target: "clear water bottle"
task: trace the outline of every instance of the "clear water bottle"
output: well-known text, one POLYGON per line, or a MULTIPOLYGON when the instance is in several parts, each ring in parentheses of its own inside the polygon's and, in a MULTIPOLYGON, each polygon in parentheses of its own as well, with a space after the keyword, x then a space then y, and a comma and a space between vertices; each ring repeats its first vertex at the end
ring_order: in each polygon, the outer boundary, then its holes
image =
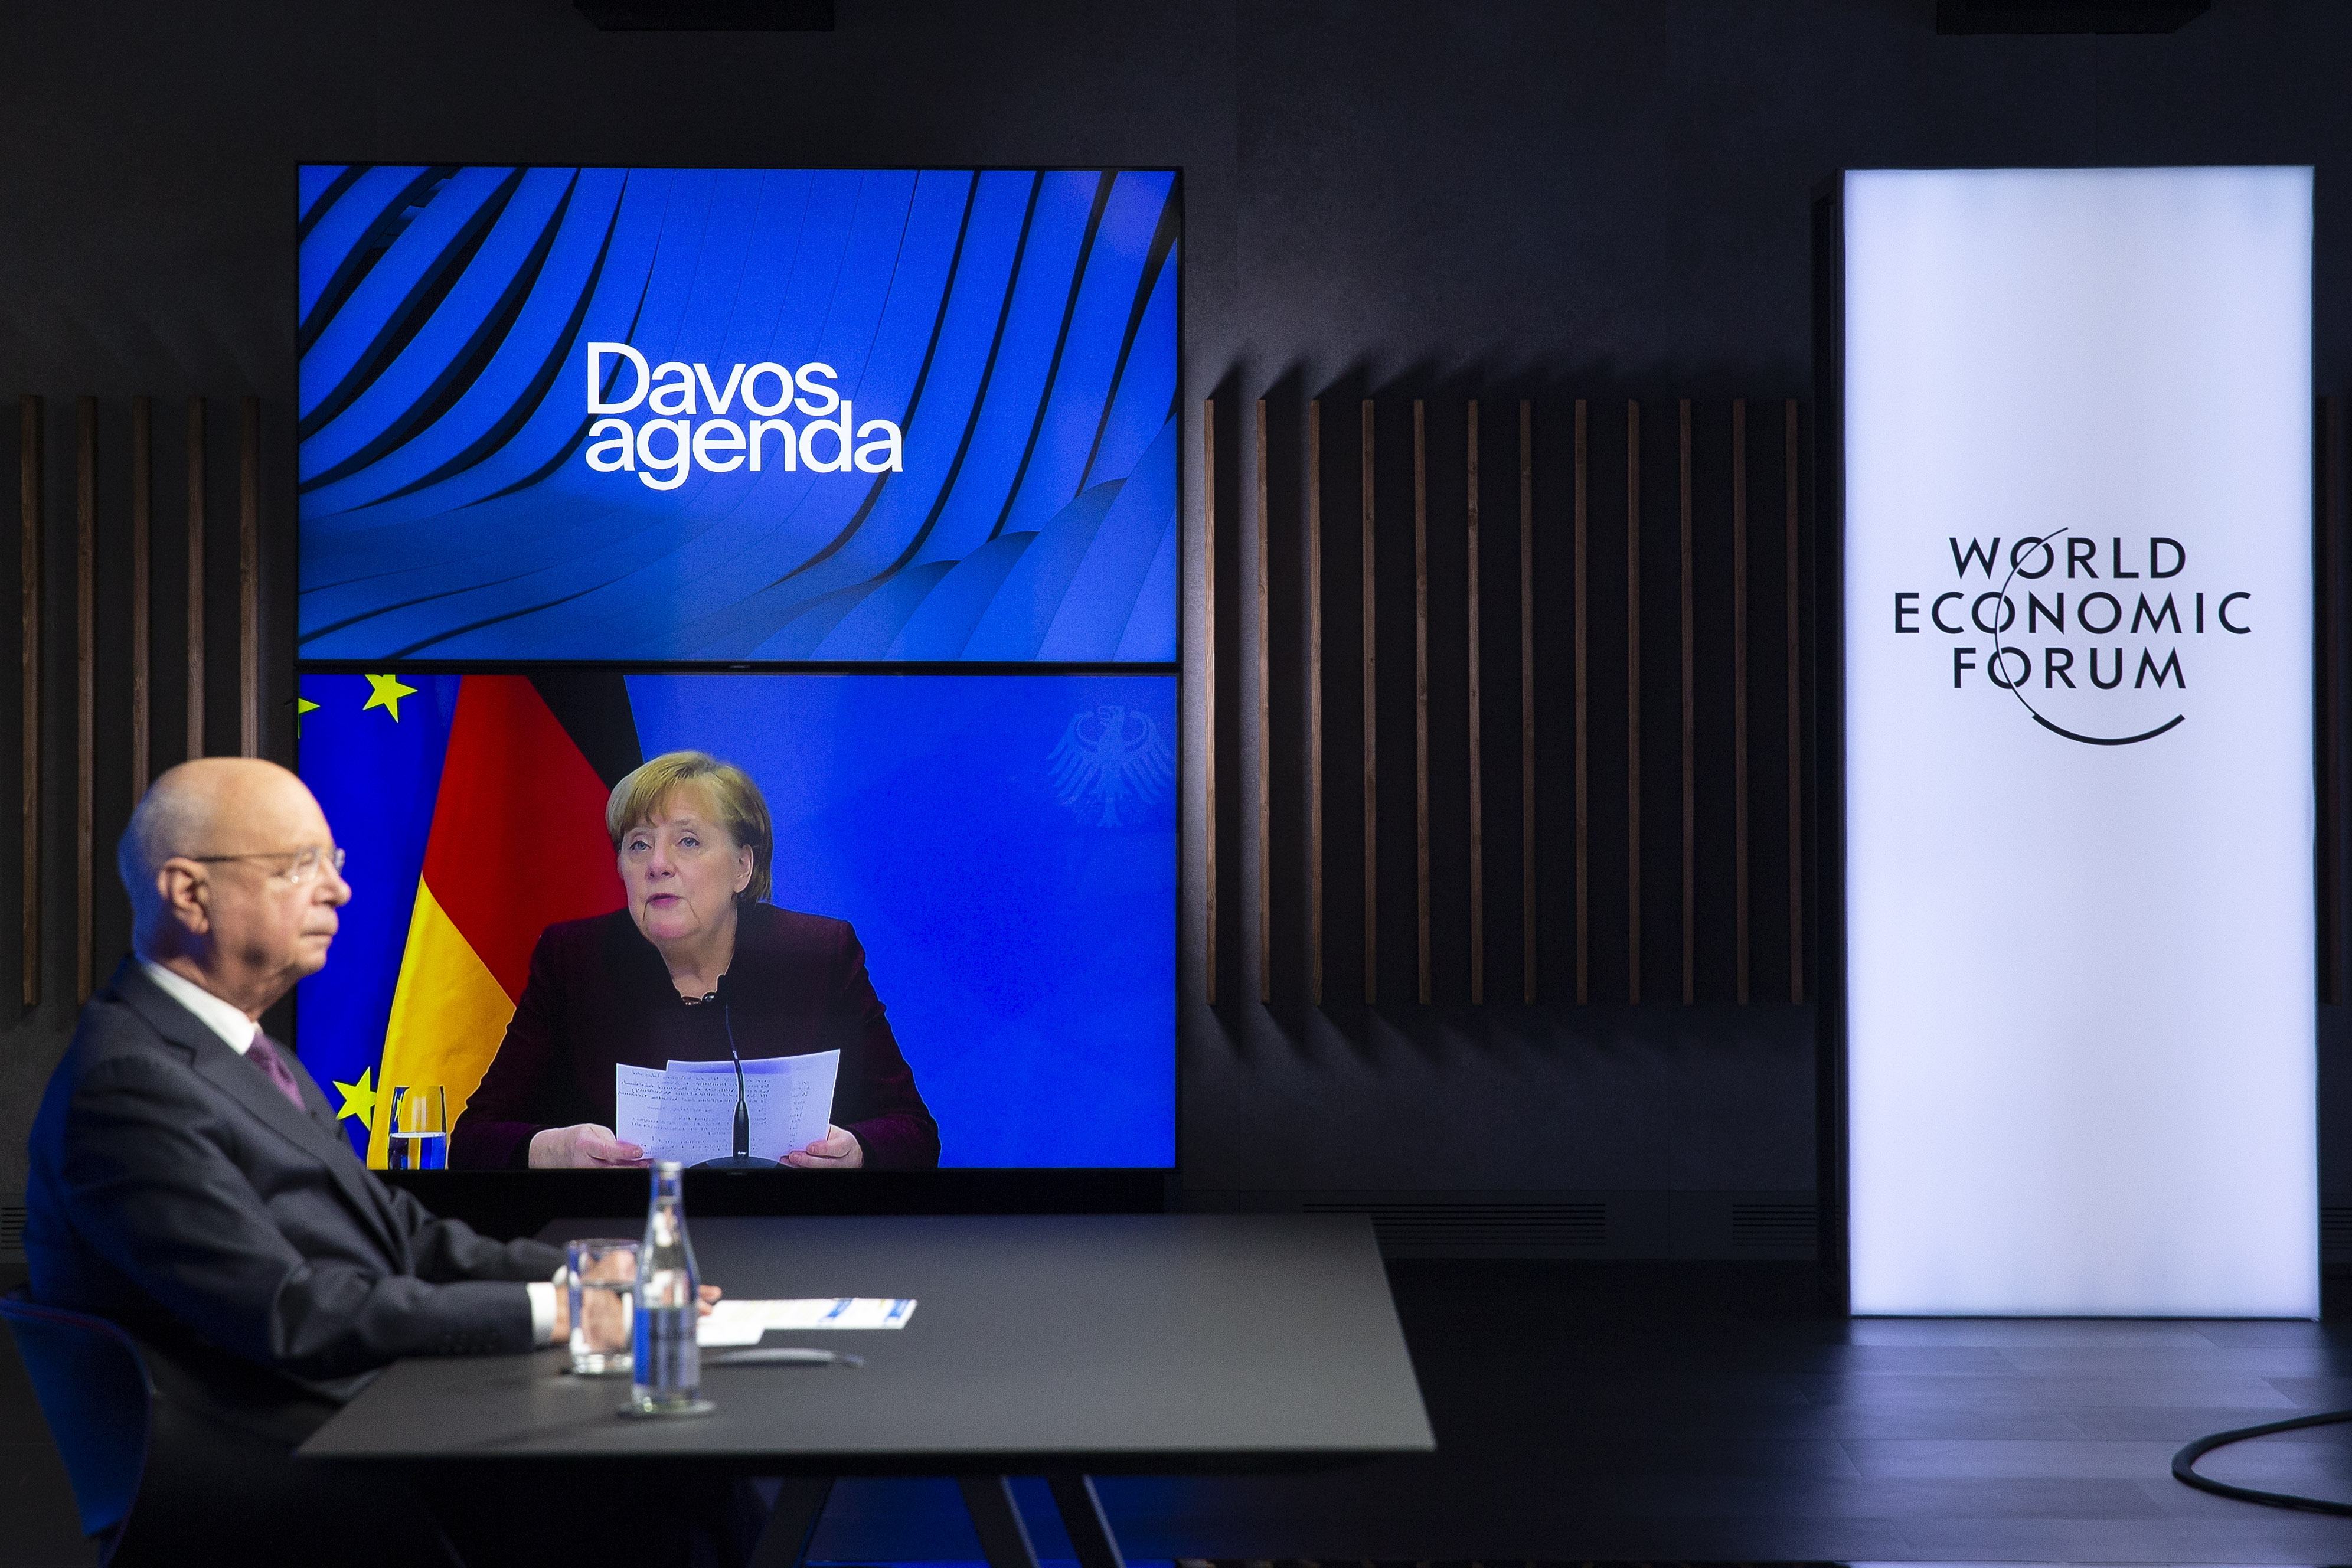
POLYGON ((654 1167, 652 1198, 640 1252, 634 1305, 633 1384, 629 1411, 646 1415, 695 1414, 712 1408, 698 1397, 699 1363, 696 1329, 698 1313, 698 1274, 687 1230, 681 1194, 682 1165, 664 1161, 654 1167))

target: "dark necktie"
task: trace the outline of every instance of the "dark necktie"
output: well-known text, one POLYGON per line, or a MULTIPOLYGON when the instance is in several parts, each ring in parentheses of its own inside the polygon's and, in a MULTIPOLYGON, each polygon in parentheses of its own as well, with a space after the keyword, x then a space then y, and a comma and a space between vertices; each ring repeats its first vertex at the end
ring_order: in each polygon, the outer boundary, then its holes
POLYGON ((253 1040, 247 1052, 247 1059, 257 1066, 278 1089, 281 1091, 299 1111, 308 1111, 298 1084, 270 1040, 257 1028, 253 1040))

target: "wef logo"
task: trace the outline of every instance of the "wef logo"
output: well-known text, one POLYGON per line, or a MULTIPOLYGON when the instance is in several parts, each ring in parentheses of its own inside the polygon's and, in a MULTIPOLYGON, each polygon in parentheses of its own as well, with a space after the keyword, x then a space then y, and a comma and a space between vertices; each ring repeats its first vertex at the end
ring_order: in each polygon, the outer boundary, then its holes
POLYGON ((2252 593, 2201 583, 2189 574, 2189 552, 2179 541, 2161 536, 2098 538, 2054 533, 2014 539, 2003 561, 2000 540, 1948 539, 1957 587, 1895 593, 1894 633, 1949 638, 1951 689, 1990 687, 2009 694, 2041 727, 2069 741, 2116 747, 2151 741, 2182 725, 2204 638, 2252 636, 2252 593))
POLYGON ((621 342, 586 344, 586 414, 594 417, 584 455, 588 467, 598 473, 634 472, 640 482, 656 490, 677 489, 693 470, 763 472, 770 468, 822 474, 903 472, 903 435, 898 424, 883 418, 855 423, 853 403, 839 396, 835 368, 814 361, 793 370, 774 362, 735 363, 721 383, 705 363, 667 362, 652 366, 638 350, 621 342), (642 408, 652 416, 634 424, 619 416, 642 408), (732 415, 740 400, 744 417, 732 415))

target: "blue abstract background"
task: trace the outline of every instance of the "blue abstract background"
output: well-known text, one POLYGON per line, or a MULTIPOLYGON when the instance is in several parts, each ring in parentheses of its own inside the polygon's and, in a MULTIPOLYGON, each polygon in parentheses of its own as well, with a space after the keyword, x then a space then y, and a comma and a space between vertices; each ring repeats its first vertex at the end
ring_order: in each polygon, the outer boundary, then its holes
POLYGON ((943 1164, 1001 1166, 1166 1166, 1174 1164, 1176 831, 1173 789, 1162 787, 1107 824, 1099 789, 1066 803, 1054 756, 1076 721, 1110 708, 1148 720, 1172 764, 1176 693, 1173 677, 633 676, 627 684, 645 754, 688 747, 711 751, 742 766, 760 783, 775 823, 774 903, 852 921, 902 1048, 940 1126, 943 1164))
POLYGON ((299 171, 300 655, 309 659, 1171 661, 1176 658, 1179 209, 1171 172, 746 171, 309 165, 299 171), (829 364, 858 416, 904 427, 902 471, 699 470, 667 492, 586 464, 586 343, 629 342, 654 363, 829 364))
MULTIPOLYGON (((940 1131, 944 1165, 1171 1167, 1175 1135, 1175 677, 1040 674, 657 674, 625 681, 643 755, 686 748, 709 750, 745 768, 761 786, 776 826, 773 902, 851 921, 866 952, 870 974, 940 1131)), ((457 697, 457 677, 415 677, 395 721, 361 676, 305 673, 300 768, 348 850, 355 889, 328 967, 299 988, 296 1042, 320 1082, 353 1082, 379 1059, 457 697)))

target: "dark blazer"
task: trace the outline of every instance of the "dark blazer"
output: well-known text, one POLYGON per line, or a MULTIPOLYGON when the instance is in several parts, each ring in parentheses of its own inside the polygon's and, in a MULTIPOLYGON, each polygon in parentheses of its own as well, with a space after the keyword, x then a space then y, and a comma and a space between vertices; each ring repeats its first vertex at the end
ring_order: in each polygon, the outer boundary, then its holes
POLYGON ((550 1279, 561 1251, 537 1241, 491 1242, 458 1221, 436 1219, 411 1195, 387 1188, 356 1156, 314 1081, 286 1047, 278 1047, 301 1089, 307 1110, 298 1112, 268 1078, 127 960, 84 1009, 73 1041, 51 1078, 32 1129, 26 1244, 35 1300, 105 1316, 191 1365, 246 1363, 333 1401, 348 1398, 387 1362, 404 1355, 517 1352, 532 1348, 527 1280, 550 1279))
MULTIPOLYGON (((547 927, 534 951, 526 988, 497 1055, 452 1132, 452 1166, 523 1167, 531 1136, 547 1128, 614 1121, 616 1063, 659 1068, 668 1060, 727 1060, 729 1020, 740 1055, 748 1059, 841 1050, 831 1121, 857 1136, 870 1168, 930 1168, 938 1165, 939 1137, 867 974, 863 950, 847 922, 761 904, 740 905, 735 954, 727 975, 726 1005, 685 1004, 658 952, 625 910, 547 927)), ((754 1149, 753 1153, 778 1159, 787 1151, 754 1149)))

